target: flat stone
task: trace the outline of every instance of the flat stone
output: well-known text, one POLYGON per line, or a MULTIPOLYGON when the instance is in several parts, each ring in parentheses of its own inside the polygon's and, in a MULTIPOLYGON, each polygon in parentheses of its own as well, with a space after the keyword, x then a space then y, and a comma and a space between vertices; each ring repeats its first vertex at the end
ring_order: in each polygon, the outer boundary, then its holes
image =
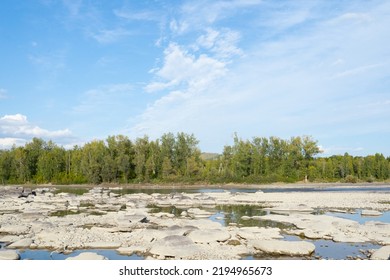
POLYGON ((12 243, 16 241, 20 240, 20 237, 12 235, 7 235, 5 236, 0 236, 0 242, 3 243, 12 243))
POLYGON ((19 235, 27 233, 29 231, 29 227, 25 226, 13 225, 8 225, 4 226, 1 226, 0 229, 0 233, 6 233, 12 235, 19 235))
POLYGON ((7 246, 7 248, 15 249, 20 248, 29 248, 33 241, 29 238, 25 238, 14 242, 7 246))
POLYGON ((5 251, 0 251, 0 260, 19 260, 20 258, 20 256, 16 251, 12 250, 3 250, 5 251))
POLYGON ((283 237, 280 233, 280 229, 276 228, 272 228, 252 227, 243 227, 238 230, 237 234, 240 238, 248 240, 262 240, 279 239, 283 239, 283 237))
POLYGON ((147 251, 145 247, 141 246, 132 246, 128 247, 123 247, 119 248, 116 250, 119 254, 126 255, 131 255, 135 253, 145 253, 147 251))
POLYGON ((370 259, 375 260, 389 260, 390 258, 390 246, 384 246, 377 250, 371 255, 370 259))
POLYGON ((191 208, 187 210, 187 212, 190 217, 197 218, 207 218, 213 215, 214 214, 208 211, 197 208, 191 208))
POLYGON ((185 258, 190 258, 199 253, 200 251, 194 242, 187 236, 171 235, 156 241, 153 245, 149 252, 154 255, 157 255, 162 257, 185 258))
POLYGON ((303 256, 312 254, 315 250, 315 245, 309 242, 303 241, 295 241, 273 240, 260 240, 262 241, 257 241, 253 243, 254 248, 268 254, 286 255, 291 256, 303 256))
POLYGON ((222 242, 227 240, 231 238, 231 236, 227 231, 220 229, 211 229, 207 230, 197 230, 191 231, 188 235, 189 238, 196 243, 203 243, 218 242, 222 242))
POLYGON ((107 258, 103 256, 96 253, 90 252, 84 252, 74 257, 69 257, 65 259, 67 260, 107 260, 107 258))
POLYGON ((85 248, 96 249, 116 249, 120 247, 121 245, 121 243, 115 242, 88 242, 90 243, 85 243, 84 246, 85 248))
POLYGON ((361 215, 364 216, 381 216, 382 214, 383 213, 375 210, 362 210, 361 215))

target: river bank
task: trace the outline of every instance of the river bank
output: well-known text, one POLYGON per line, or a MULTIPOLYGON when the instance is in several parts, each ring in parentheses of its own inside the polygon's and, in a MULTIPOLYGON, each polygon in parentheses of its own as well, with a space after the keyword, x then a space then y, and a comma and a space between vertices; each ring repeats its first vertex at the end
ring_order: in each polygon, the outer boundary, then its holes
MULTIPOLYGON (((21 250, 47 250, 58 253, 69 253, 79 250, 111 249, 122 255, 138 254, 145 258, 170 259, 238 259, 254 256, 262 258, 322 258, 316 240, 322 240, 340 244, 369 244, 378 251, 390 245, 390 223, 385 220, 381 221, 373 218, 379 216, 386 217, 390 209, 390 193, 386 191, 380 192, 372 191, 358 192, 347 186, 346 191, 330 192, 265 192, 255 188, 250 192, 231 191, 224 185, 219 192, 178 192, 168 188, 168 192, 134 193, 129 194, 116 186, 90 186, 80 195, 59 191, 56 186, 34 187, 35 196, 20 197, 21 186, 0 187, 0 243, 4 243, 4 248, 0 251, 21 250), (360 216, 373 217, 361 223, 348 218, 324 213, 356 213, 360 216), (297 236, 297 241, 286 237, 297 236)), ((367 252, 367 259, 375 253, 367 252)), ((238 186, 228 186, 234 189, 238 186)))

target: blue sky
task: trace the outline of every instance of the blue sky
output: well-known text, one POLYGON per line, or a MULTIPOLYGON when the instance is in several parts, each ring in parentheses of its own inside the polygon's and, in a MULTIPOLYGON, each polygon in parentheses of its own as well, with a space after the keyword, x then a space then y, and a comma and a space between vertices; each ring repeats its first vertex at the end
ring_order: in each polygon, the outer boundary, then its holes
POLYGON ((224 145, 231 144, 234 131, 245 140, 256 136, 277 136, 288 140, 292 136, 310 135, 317 140, 326 155, 349 153, 353 155, 365 155, 379 152, 390 157, 390 1, 358 1, 269 1, 265 0, 199 1, 152 1, 34 0, 24 1, 2 0, 0 6, 0 148, 22 145, 34 137, 50 139, 66 147, 122 133, 133 139, 147 135, 154 139, 167 132, 179 132, 194 133, 199 140, 202 151, 221 152, 224 145))

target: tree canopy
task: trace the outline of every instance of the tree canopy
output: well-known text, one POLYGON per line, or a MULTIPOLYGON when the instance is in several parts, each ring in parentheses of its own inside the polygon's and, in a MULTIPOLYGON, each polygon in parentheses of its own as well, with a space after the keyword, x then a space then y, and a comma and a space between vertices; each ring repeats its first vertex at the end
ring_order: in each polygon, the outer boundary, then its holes
POLYGON ((57 184, 144 183, 148 182, 153 183, 175 182, 180 183, 253 183, 296 182, 305 180, 321 182, 336 182, 381 181, 388 180, 390 176, 390 159, 379 153, 363 157, 355 157, 348 154, 325 157, 317 157, 321 152, 316 140, 309 136, 301 136, 284 139, 276 137, 255 137, 250 140, 241 139, 236 133, 233 139, 233 145, 224 146, 223 154, 204 159, 198 146, 199 142, 193 134, 179 133, 167 133, 155 140, 151 140, 146 135, 133 141, 124 135, 110 136, 105 140, 94 140, 82 146, 75 146, 71 149, 66 149, 52 142, 36 138, 22 147, 14 147, 9 150, 0 150, 0 184, 49 183, 57 184))

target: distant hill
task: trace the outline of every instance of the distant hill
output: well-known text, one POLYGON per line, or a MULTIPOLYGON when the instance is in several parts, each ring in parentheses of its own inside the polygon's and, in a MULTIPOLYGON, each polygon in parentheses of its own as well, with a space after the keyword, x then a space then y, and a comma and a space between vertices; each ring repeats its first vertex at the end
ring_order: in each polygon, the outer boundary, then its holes
POLYGON ((215 153, 201 153, 200 157, 204 160, 212 160, 217 159, 220 155, 221 154, 215 153))

